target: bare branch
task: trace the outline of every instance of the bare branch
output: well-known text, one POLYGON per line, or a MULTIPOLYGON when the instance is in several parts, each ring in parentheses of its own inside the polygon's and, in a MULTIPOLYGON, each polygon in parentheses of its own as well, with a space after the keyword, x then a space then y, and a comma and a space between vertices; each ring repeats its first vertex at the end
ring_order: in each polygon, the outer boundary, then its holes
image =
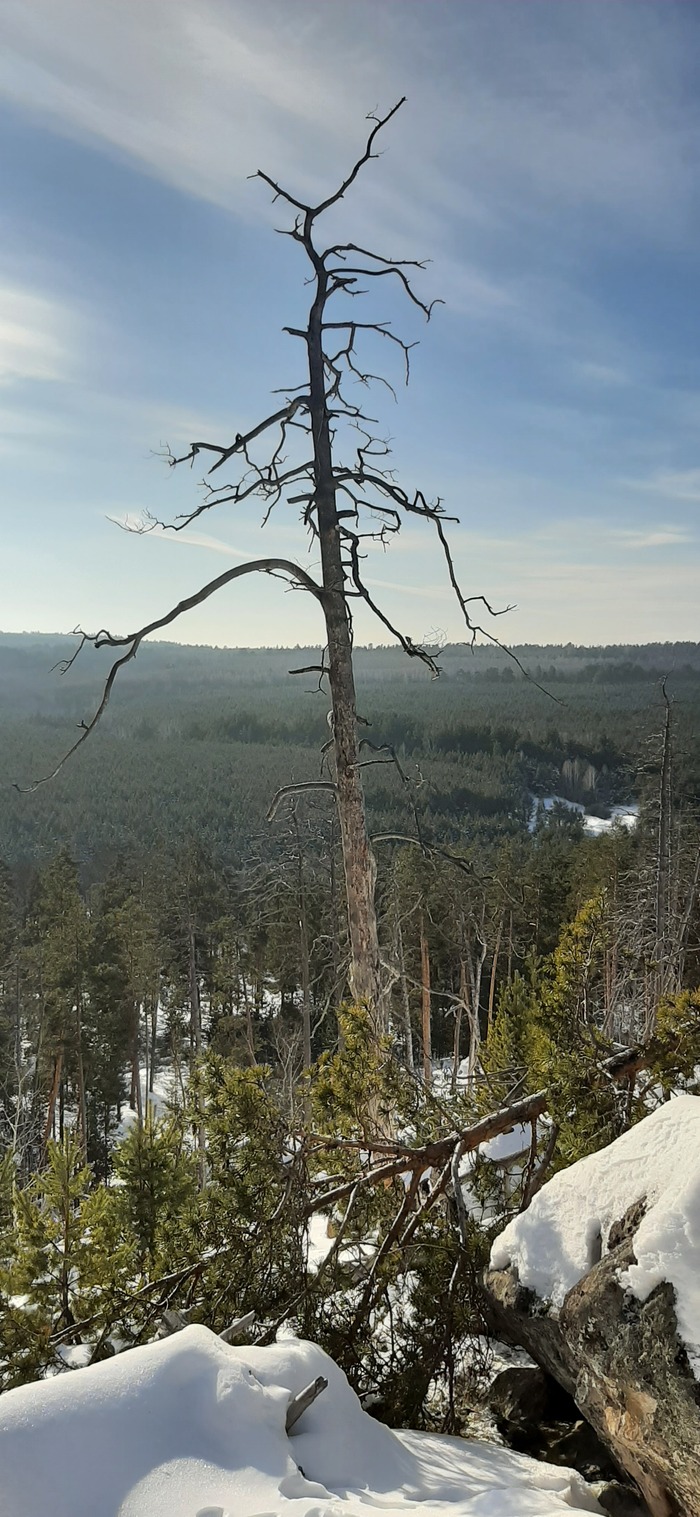
POLYGON ((287 405, 269 416, 246 434, 237 434, 234 443, 228 447, 204 442, 192 443, 187 453, 179 457, 170 456, 169 461, 172 467, 188 462, 192 463, 201 451, 215 452, 220 455, 208 472, 212 473, 219 469, 229 458, 240 452, 245 452, 250 443, 272 427, 285 421, 289 422, 300 409, 309 410, 310 397, 305 393, 296 396, 289 401, 287 405))
POLYGON ((393 275, 400 281, 410 301, 430 320, 434 307, 445 303, 440 299, 435 299, 428 303, 416 295, 408 278, 401 267, 396 265, 377 268, 332 268, 327 271, 338 287, 348 293, 352 293, 348 287, 359 278, 379 278, 393 275))
POLYGON ((183 614, 203 603, 225 586, 237 579, 252 573, 265 573, 290 580, 309 592, 323 604, 324 590, 304 569, 285 559, 267 558, 248 562, 231 568, 179 603, 163 616, 154 620, 135 632, 121 636, 114 635, 103 629, 95 635, 79 631, 80 644, 72 659, 66 663, 68 668, 87 642, 97 649, 104 647, 125 647, 127 651, 115 661, 107 677, 97 709, 89 722, 80 722, 81 735, 63 756, 51 773, 26 787, 13 786, 22 793, 31 793, 56 777, 65 764, 90 736, 100 720, 109 702, 115 682, 120 670, 135 657, 143 641, 154 632, 171 624, 183 614))
POLYGON ((267 820, 272 822, 281 802, 287 796, 318 791, 332 792, 336 796, 337 788, 334 782, 328 781, 313 781, 287 785, 280 788, 275 795, 267 813, 267 820))

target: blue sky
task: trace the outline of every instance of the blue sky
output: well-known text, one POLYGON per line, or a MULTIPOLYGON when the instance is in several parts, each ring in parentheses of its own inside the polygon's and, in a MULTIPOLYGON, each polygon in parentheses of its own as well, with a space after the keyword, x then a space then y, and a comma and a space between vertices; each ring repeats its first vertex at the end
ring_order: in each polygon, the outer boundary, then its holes
MULTIPOLYGON (((402 483, 419 485, 460 517, 453 544, 464 587, 517 608, 494 629, 512 641, 631 642, 700 636, 700 5, 660 0, 155 0, 5 0, 0 21, 0 442, 4 630, 133 629, 221 571, 224 561, 275 552, 312 564, 292 506, 261 534, 256 512, 210 514, 183 538, 130 536, 107 519, 173 515, 197 502, 198 474, 168 471, 157 451, 202 437, 225 442, 265 413, 272 388, 301 379, 297 349, 279 330, 304 311, 303 265, 291 243, 273 234, 280 210, 248 175, 261 166, 301 196, 320 197, 336 184, 364 142, 366 111, 409 97, 335 227, 391 256, 432 258, 420 291, 445 300, 425 330, 387 294, 386 313, 418 347, 410 389, 374 397, 402 483)), ((273 583, 245 581, 176 626, 180 640, 244 645, 319 641, 321 631, 314 603, 273 583)), ((438 627, 453 639, 463 635, 431 539, 413 527, 366 571, 390 613, 416 640, 438 627)), ((358 637, 381 642, 381 629, 360 617, 358 637)))

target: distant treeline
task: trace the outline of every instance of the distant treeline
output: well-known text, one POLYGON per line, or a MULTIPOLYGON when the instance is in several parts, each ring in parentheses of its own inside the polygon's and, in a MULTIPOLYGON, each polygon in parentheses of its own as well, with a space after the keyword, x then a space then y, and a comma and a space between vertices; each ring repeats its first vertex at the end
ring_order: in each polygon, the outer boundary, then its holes
MULTIPOLYGON (((318 661, 318 650, 182 648, 167 644, 147 646, 121 676, 99 730, 52 782, 27 795, 32 782, 49 774, 76 737, 76 724, 92 714, 108 664, 94 656, 62 676, 50 667, 73 646, 69 639, 0 637, 0 855, 17 868, 47 860, 65 842, 88 880, 100 880, 119 851, 168 849, 193 836, 225 860, 268 858, 283 848, 284 821, 266 822, 272 796, 289 781, 310 781, 324 774, 329 699, 313 674, 291 677, 288 671, 318 661)), ((373 764, 365 772, 370 827, 376 833, 421 831, 435 842, 468 845, 480 839, 522 835, 527 828, 534 796, 559 795, 599 812, 654 790, 654 759, 663 722, 660 676, 668 671, 676 737, 675 793, 688 805, 700 797, 700 646, 685 644, 632 649, 530 648, 517 650, 538 683, 526 678, 497 649, 450 646, 439 652, 445 676, 435 680, 394 648, 357 649, 358 707, 373 764)))

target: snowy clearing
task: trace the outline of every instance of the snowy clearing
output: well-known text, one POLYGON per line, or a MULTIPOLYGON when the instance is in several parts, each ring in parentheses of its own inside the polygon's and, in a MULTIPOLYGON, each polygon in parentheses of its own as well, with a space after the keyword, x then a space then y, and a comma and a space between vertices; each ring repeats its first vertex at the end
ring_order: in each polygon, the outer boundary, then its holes
POLYGON ((610 1228, 635 1203, 644 1199, 647 1207, 633 1242, 637 1262, 621 1275, 621 1283, 643 1302, 660 1282, 669 1281, 675 1289, 677 1322, 696 1375, 700 1375, 700 1097, 679 1095, 656 1110, 606 1148, 583 1159, 553 1177, 538 1194, 527 1211, 510 1222, 494 1242, 491 1255, 491 1268, 515 1267, 521 1283, 558 1308, 569 1290, 583 1277, 606 1248, 610 1228))
POLYGON ((636 826, 639 816, 639 805, 635 802, 610 806, 610 817, 604 818, 589 813, 583 804, 563 797, 554 795, 542 798, 534 797, 528 830, 533 831, 537 823, 540 807, 546 813, 551 812, 556 807, 564 807, 582 817, 584 831, 591 836, 597 836, 610 831, 616 824, 630 830, 636 826))
POLYGON ((317 1346, 290 1338, 266 1348, 230 1348, 205 1328, 192 1326, 162 1342, 129 1351, 108 1362, 6 1393, 0 1404, 0 1517, 365 1517, 373 1510, 394 1517, 416 1510, 474 1517, 543 1517, 567 1510, 601 1510, 578 1475, 490 1446, 413 1433, 394 1433, 365 1414, 340 1369, 317 1346), (329 1380, 328 1388, 306 1413, 291 1436, 284 1431, 288 1399, 321 1374, 329 1380))

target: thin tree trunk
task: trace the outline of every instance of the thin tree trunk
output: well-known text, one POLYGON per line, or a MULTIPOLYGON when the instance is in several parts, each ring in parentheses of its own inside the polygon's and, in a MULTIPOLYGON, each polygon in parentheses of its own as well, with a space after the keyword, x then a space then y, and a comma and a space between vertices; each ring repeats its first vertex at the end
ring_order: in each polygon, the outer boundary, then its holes
POLYGON ((694 870, 690 887, 687 894, 682 916, 679 923, 675 948, 675 973, 677 989, 682 985, 685 963, 685 954, 688 935, 700 882, 700 847, 696 854, 694 870))
MULTIPOLYGON (((201 1027, 201 1007, 196 959, 196 943, 193 923, 190 918, 188 934, 188 962, 192 1044, 196 1061, 200 1059, 202 1046, 201 1027)), ((206 1140, 203 1116, 203 1099, 201 1090, 197 1091, 197 1117, 196 1132, 198 1156, 197 1163, 199 1188, 203 1191, 206 1181, 206 1140)))
POLYGON ((236 1002, 237 1011, 240 1011, 240 990, 242 985, 246 1028, 246 1039, 251 1065, 257 1064, 257 1055, 255 1045, 253 1010, 248 992, 248 987, 239 944, 237 943, 236 947, 237 961, 236 1002))
POLYGON ((301 979, 302 997, 302 1033, 303 1067, 307 1071, 311 1066, 312 1059, 311 1040, 311 999, 307 910, 302 848, 297 815, 295 810, 293 817, 297 849, 297 873, 301 979))
POLYGON ((493 1021, 497 969, 503 928, 503 914, 500 919, 499 924, 492 962, 489 988, 488 1007, 487 1038, 490 1033, 493 1021))
POLYGON ((405 1050, 406 1066, 412 1074, 415 1068, 410 1000, 408 982, 406 973, 403 937, 400 919, 397 918, 397 942, 404 1023, 405 1050))
MULTIPOLYGON (((464 1009, 462 999, 457 1004, 455 1010, 455 1019, 453 1039, 453 1051, 451 1085, 451 1093, 455 1096, 457 1089, 457 1082, 459 1067, 461 1061, 460 1052, 461 1024, 464 1009)), ((463 990, 459 993, 463 994, 463 990)))
POLYGON ((658 823, 655 900, 654 991, 652 1002, 647 1014, 645 1033, 647 1038, 653 1035, 658 1000, 667 987, 668 965, 668 928, 670 880, 671 792, 671 704, 663 681, 662 688, 665 710, 658 806, 659 810, 658 823))
POLYGON ((426 1089, 430 1090, 432 1086, 431 1010, 431 993, 429 947, 425 930, 423 913, 421 910, 420 919, 421 976, 422 996, 422 1030, 423 1052, 423 1076, 426 1089))
POLYGON ((63 1056, 60 1050, 55 1059, 53 1075, 44 1130, 42 1138, 42 1149, 45 1150, 54 1125, 55 1110, 61 1077, 63 1056))
POLYGON ((83 1154, 87 1155, 88 1134, 87 1129, 87 1116, 82 1037, 82 1000, 80 991, 78 991, 76 1003, 76 1030, 79 1115, 82 1140, 83 1154))
POLYGON ((469 970, 470 986, 469 1009, 470 1035, 469 1066, 470 1079, 474 1075, 478 1060, 478 1053, 481 1041, 480 1014, 480 1002, 483 967, 486 956, 486 944, 480 937, 476 959, 470 953, 469 970))
POLYGON ((150 1020, 150 1055, 149 1078, 149 1094, 153 1094, 156 1057, 158 1026, 159 994, 157 988, 152 997, 150 1020))
POLYGON ((143 1122, 143 1107, 140 1064, 140 1004, 135 1000, 133 1004, 132 1019, 132 1059, 130 1101, 130 1109, 136 1111, 139 1125, 143 1122))

